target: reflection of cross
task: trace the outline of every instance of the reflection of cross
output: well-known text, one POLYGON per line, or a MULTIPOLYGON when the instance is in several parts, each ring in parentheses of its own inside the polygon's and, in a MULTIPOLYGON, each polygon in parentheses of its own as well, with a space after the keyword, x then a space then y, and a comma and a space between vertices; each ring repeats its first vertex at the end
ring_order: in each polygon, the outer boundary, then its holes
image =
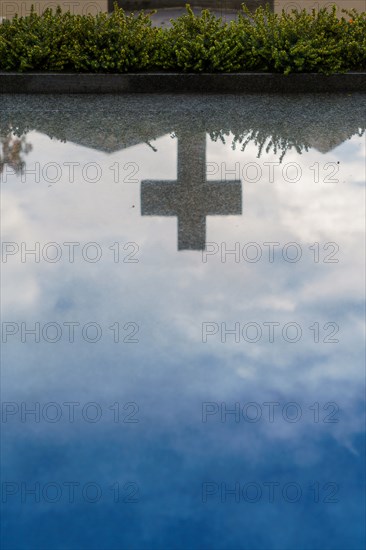
POLYGON ((237 215, 242 214, 241 181, 206 181, 206 133, 197 133, 180 135, 178 141, 178 176, 177 181, 164 181, 146 180, 141 182, 141 214, 157 216, 178 216, 178 250, 204 250, 206 241, 206 215, 237 215))

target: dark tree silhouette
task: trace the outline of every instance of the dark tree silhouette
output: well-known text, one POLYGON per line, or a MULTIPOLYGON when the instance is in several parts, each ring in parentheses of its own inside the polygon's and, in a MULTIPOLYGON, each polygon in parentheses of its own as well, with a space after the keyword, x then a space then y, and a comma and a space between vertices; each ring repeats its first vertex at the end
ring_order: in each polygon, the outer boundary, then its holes
POLYGON ((4 171, 5 165, 8 165, 17 175, 22 173, 25 166, 25 162, 22 156, 29 153, 32 149, 32 145, 26 141, 26 136, 17 137, 11 132, 5 135, 0 135, 0 175, 4 171))

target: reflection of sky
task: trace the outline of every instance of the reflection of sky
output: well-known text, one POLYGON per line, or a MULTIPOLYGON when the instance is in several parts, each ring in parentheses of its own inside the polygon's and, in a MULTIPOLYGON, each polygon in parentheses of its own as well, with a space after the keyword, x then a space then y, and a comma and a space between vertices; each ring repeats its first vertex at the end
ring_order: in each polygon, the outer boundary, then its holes
MULTIPOLYGON (((232 247, 236 243, 297 242, 304 253, 298 264, 287 263, 277 253, 273 265, 264 258, 256 263, 234 262, 232 255, 222 264, 219 253, 202 262, 202 252, 177 250, 177 220, 170 217, 140 217, 140 180, 176 179, 176 139, 166 135, 153 142, 156 152, 143 143, 109 155, 68 142, 63 144, 34 131, 27 134, 34 150, 26 156, 27 169, 35 162, 99 162, 104 174, 100 183, 68 182, 65 178, 53 185, 10 178, 3 185, 2 241, 99 243, 105 255, 99 263, 20 263, 16 257, 3 264, 3 320, 35 322, 95 321, 104 329, 101 342, 21 344, 16 336, 3 349, 4 401, 100 402, 105 412, 114 401, 139 403, 139 424, 114 424, 107 411, 101 423, 21 423, 15 418, 4 424, 3 480, 98 482, 107 494, 98 504, 22 504, 8 498, 6 548, 256 548, 357 549, 363 547, 363 507, 361 493, 364 461, 362 440, 364 379, 362 346, 364 330, 363 304, 364 280, 364 139, 356 136, 324 155, 313 149, 301 156, 290 150, 282 163, 298 162, 303 174, 299 182, 289 183, 279 176, 271 184, 265 176, 257 183, 242 181, 243 216, 207 217, 207 240, 232 247), (201 501, 201 483, 207 481, 233 483, 299 482, 305 495, 294 505, 277 498, 274 503, 221 502, 217 496, 204 505, 201 501), (274 424, 262 419, 257 423, 227 421, 221 424, 219 414, 201 423, 201 402, 251 403, 299 402, 304 415, 298 423, 288 423, 277 414, 274 424), (236 322, 297 322, 303 329, 303 338, 293 345, 280 338, 269 344, 265 336, 258 343, 235 342, 232 336, 223 344, 218 334, 201 343, 201 323, 206 321, 231 326, 236 322), (117 480, 138 482, 141 494, 138 504, 113 504, 108 486, 117 480), (134 321, 140 325, 139 344, 112 344, 112 332, 106 328, 116 322, 134 321), (338 503, 314 503, 308 485, 317 480, 322 485, 332 481, 340 485, 338 503), (339 244, 339 264, 314 263, 309 246, 315 242, 339 244), (313 343, 309 326, 315 322, 339 324, 338 344, 313 343), (113 263, 109 246, 115 242, 137 242, 139 263, 113 263), (313 183, 311 165, 339 162, 339 183, 313 183), (137 163, 139 182, 115 184, 109 167, 115 163, 137 163), (309 406, 334 402, 339 406, 338 423, 315 423, 309 406)), ((257 162, 265 174, 265 162, 279 161, 272 152, 257 159, 257 148, 250 143, 244 153, 207 139, 207 162, 226 163, 229 170, 236 163, 257 162)))

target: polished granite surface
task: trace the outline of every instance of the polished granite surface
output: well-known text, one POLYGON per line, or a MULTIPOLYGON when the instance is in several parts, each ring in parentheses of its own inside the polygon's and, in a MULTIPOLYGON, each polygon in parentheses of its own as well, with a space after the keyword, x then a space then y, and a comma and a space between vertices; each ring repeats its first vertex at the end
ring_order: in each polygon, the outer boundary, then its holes
POLYGON ((365 172, 364 94, 301 96, 139 96, 2 97, 0 108, 0 153, 2 264, 2 548, 11 550, 70 549, 360 550, 365 544, 364 456, 365 452, 364 392, 365 172))

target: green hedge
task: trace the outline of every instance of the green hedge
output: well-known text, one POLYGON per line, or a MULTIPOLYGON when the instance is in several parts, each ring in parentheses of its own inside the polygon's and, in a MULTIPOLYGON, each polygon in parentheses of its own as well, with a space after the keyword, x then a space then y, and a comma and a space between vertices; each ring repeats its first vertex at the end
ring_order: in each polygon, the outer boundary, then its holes
POLYGON ((152 27, 150 15, 143 12, 129 15, 116 6, 112 14, 101 13, 96 16, 81 16, 49 10, 40 16, 33 11, 30 16, 5 20, 0 26, 0 71, 63 71, 116 73, 144 71, 223 72, 259 71, 284 73, 299 72, 319 72, 328 74, 366 69, 366 12, 359 14, 354 10, 346 11, 340 19, 336 15, 336 7, 311 13, 294 11, 290 14, 273 14, 269 8, 258 8, 254 14, 244 6, 235 21, 227 23, 205 10, 197 17, 187 4, 187 13, 174 20, 171 29, 152 27))

